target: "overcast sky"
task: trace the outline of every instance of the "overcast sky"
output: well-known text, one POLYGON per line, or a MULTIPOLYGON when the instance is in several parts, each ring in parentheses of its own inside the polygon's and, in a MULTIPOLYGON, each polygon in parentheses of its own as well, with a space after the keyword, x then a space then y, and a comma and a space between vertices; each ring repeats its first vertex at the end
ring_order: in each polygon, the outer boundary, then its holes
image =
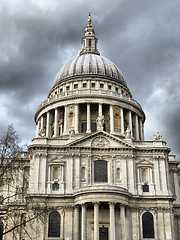
POLYGON ((145 133, 146 140, 152 140, 154 135, 158 130, 163 136, 163 140, 167 141, 167 145, 172 149, 171 153, 177 155, 177 160, 180 160, 180 60, 180 0, 166 0, 97 0, 86 1, 82 0, 7 0, 0 0, 0 131, 6 130, 8 124, 13 123, 23 143, 30 144, 35 134, 34 114, 41 102, 45 100, 59 70, 68 60, 78 55, 81 49, 81 38, 87 25, 88 11, 92 13, 92 23, 98 38, 98 48, 101 54, 116 64, 122 71, 133 96, 141 105, 146 114, 145 133))

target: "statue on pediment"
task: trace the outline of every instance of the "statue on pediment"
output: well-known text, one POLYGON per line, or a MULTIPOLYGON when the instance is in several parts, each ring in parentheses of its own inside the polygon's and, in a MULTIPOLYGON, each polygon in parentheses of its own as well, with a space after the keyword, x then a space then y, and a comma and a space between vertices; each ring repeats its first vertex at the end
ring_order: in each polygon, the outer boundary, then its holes
POLYGON ((97 131, 103 131, 104 123, 104 115, 100 116, 98 116, 97 120, 96 118, 97 131))
POLYGON ((159 141, 163 140, 162 139, 162 134, 161 136, 159 132, 156 132, 158 133, 154 135, 154 140, 159 141))

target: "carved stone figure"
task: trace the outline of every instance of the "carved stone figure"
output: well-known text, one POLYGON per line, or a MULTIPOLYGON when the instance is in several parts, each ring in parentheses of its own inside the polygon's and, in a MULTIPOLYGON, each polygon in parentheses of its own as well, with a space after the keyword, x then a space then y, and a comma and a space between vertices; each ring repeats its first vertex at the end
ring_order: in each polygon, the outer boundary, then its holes
POLYGON ((39 132, 39 136, 41 137, 45 137, 46 133, 45 135, 45 129, 41 129, 39 132))
POLYGON ((70 137, 74 137, 75 135, 75 131, 73 127, 69 129, 69 131, 70 137))
POLYGON ((154 135, 154 140, 162 140, 162 135, 158 134, 160 133, 158 131, 157 134, 154 135))
POLYGON ((131 139, 131 131, 128 127, 125 132, 125 139, 131 139))
POLYGON ((102 131, 103 130, 104 120, 104 116, 98 116, 97 120, 96 118, 97 131, 102 131))

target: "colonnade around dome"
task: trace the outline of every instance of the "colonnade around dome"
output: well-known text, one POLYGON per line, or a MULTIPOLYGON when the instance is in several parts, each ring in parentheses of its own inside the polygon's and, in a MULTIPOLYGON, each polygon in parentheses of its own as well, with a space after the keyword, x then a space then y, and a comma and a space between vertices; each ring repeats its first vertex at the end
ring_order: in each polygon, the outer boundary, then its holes
POLYGON ((101 130, 107 131, 109 133, 118 135, 124 137, 125 135, 125 131, 129 128, 131 132, 131 138, 138 140, 144 140, 143 125, 142 119, 135 113, 130 110, 123 108, 119 106, 114 106, 110 104, 96 103, 86 103, 70 104, 52 109, 43 114, 38 120, 37 124, 36 137, 45 137, 49 138, 58 137, 71 134, 90 133, 98 131, 98 123, 99 119, 103 118, 103 125, 101 130))

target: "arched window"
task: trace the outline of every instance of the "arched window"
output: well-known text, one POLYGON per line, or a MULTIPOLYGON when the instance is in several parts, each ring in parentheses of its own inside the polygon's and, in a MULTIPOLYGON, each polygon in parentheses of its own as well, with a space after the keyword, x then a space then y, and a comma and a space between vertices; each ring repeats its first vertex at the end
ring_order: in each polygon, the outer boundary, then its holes
POLYGON ((146 212, 142 215, 142 219, 143 233, 143 238, 154 238, 154 223, 153 216, 150 212, 146 212))
POLYGON ((94 182, 106 182, 108 181, 107 168, 107 161, 99 160, 98 160, 94 162, 94 182))
POLYGON ((48 237, 60 237, 60 220, 61 218, 59 212, 55 211, 52 211, 49 215, 48 231, 48 237))
POLYGON ((0 219, 0 240, 3 240, 3 223, 0 219))

